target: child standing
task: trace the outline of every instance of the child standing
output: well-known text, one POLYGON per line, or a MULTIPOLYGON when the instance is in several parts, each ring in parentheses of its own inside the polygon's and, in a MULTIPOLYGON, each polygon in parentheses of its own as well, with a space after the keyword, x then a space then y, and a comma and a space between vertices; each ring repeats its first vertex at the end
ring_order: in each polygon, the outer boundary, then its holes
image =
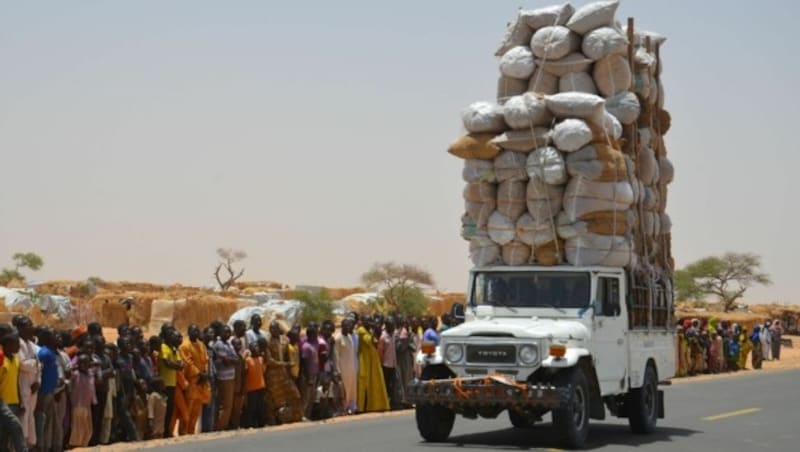
POLYGON ((155 439, 162 438, 164 435, 165 420, 167 408, 167 397, 164 391, 164 382, 162 378, 157 377, 152 380, 151 391, 148 395, 147 402, 147 409, 150 434, 150 438, 155 439))
POLYGON ((263 359, 260 348, 256 342, 249 345, 249 355, 246 359, 246 377, 245 381, 246 403, 244 421, 246 427, 255 428, 259 428, 264 427, 265 423, 265 406, 264 406, 266 394, 265 388, 263 359))
POLYGON ((72 426, 69 444, 73 447, 87 447, 93 434, 92 411, 91 413, 92 406, 97 404, 97 400, 95 392, 95 382, 94 377, 90 371, 91 359, 89 355, 85 354, 79 354, 77 364, 78 370, 73 371, 70 381, 70 399, 72 406, 72 426))

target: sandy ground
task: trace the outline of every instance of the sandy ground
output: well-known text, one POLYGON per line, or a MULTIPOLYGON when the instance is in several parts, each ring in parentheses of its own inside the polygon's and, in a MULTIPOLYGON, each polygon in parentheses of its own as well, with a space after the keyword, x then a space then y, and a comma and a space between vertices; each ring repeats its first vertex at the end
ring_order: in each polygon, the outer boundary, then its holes
MULTIPOLYGON (((385 413, 373 413, 342 417, 316 422, 305 422, 257 429, 241 430, 230 432, 218 432, 160 440, 155 440, 133 443, 123 443, 100 447, 81 449, 76 450, 87 451, 92 450, 96 451, 119 452, 151 448, 178 443, 183 444, 231 437, 241 435, 250 435, 265 431, 283 431, 301 429, 326 424, 337 424, 392 417, 403 416, 410 414, 412 410, 402 410, 385 413)), ((764 361, 762 370, 753 370, 748 359, 748 370, 730 373, 717 374, 673 379, 673 384, 684 384, 719 379, 735 378, 761 372, 773 372, 794 369, 800 369, 800 337, 795 336, 791 337, 792 347, 783 347, 781 353, 781 361, 764 361)), ((116 340, 116 330, 110 329, 104 329, 104 334, 108 340, 116 340)))

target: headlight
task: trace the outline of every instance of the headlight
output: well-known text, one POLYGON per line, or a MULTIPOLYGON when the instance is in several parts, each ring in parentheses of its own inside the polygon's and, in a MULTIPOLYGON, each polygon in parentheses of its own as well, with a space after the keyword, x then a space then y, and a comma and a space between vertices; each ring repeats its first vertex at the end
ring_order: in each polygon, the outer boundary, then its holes
POLYGON ((445 357, 448 362, 456 363, 461 361, 464 355, 463 350, 463 346, 459 344, 448 344, 445 349, 445 357))
POLYGON ((539 357, 538 354, 538 350, 537 346, 533 345, 524 345, 519 349, 519 353, 518 353, 520 361, 524 364, 529 365, 533 364, 537 362, 539 357))

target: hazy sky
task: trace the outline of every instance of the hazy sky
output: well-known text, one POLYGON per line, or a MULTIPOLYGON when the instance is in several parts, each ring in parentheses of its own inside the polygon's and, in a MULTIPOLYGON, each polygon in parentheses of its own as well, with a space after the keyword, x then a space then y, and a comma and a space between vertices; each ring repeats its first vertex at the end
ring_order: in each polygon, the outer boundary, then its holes
MULTIPOLYGON (((0 1, 0 161, 3 187, 0 191, 0 267, 16 251, 37 251, 47 263, 35 278, 102 278, 209 284, 219 245, 248 250, 246 279, 274 279, 293 284, 351 285, 373 261, 392 259, 427 267, 443 289, 464 291, 469 263, 466 244, 459 236, 463 163, 445 153, 449 142, 462 133, 458 112, 472 101, 493 99, 498 71, 493 52, 517 6, 540 7, 553 1, 408 0, 403 2, 349 1, 0 1)), ((618 17, 636 16, 638 25, 670 36, 662 52, 667 105, 674 122, 666 142, 677 172, 668 203, 674 226, 674 253, 680 265, 708 254, 730 250, 759 252, 776 284, 748 293, 748 300, 799 302, 800 279, 795 275, 800 247, 796 232, 800 216, 789 196, 800 194, 792 180, 800 166, 798 142, 800 52, 796 31, 800 2, 626 0, 618 17)))

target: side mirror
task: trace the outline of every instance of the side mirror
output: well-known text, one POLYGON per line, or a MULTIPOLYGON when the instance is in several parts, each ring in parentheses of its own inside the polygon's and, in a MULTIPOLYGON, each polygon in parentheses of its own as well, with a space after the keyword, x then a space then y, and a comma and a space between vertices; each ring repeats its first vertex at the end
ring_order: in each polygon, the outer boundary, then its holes
POLYGON ((465 303, 456 303, 452 305, 450 313, 451 319, 457 324, 463 323, 465 320, 465 303))

